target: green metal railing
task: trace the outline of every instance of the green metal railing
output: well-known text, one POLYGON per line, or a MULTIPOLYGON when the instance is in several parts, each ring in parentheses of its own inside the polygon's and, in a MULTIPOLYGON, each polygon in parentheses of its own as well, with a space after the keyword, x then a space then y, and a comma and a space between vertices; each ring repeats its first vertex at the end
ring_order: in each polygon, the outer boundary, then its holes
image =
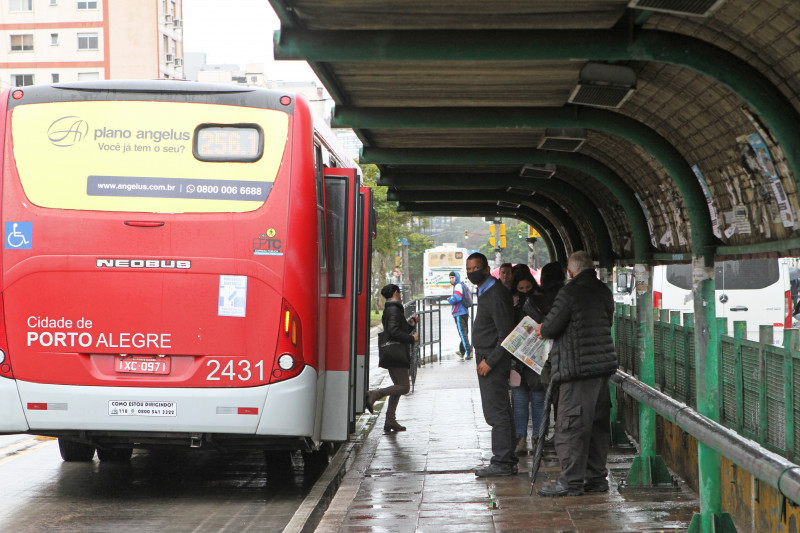
MULTIPOLYGON (((733 322, 733 336, 727 335, 726 319, 718 319, 721 351, 719 374, 720 409, 720 422, 744 437, 758 443, 765 448, 793 461, 800 457, 800 425, 794 422, 800 418, 800 394, 795 394, 795 389, 800 390, 800 332, 796 330, 785 330, 783 347, 772 344, 773 328, 765 325, 760 328, 760 342, 746 339, 746 323, 733 322)), ((692 314, 684 314, 682 324, 678 312, 662 311, 657 313, 654 328, 655 388, 670 397, 696 409, 695 346, 692 314)), ((637 321, 635 309, 629 306, 619 306, 615 321, 615 337, 620 369, 637 377, 637 321)))

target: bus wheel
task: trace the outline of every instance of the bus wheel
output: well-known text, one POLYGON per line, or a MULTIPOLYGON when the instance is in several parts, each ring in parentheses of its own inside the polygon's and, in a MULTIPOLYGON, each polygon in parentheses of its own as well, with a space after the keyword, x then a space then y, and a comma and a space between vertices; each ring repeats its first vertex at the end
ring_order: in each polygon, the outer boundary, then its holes
POLYGON ((329 463, 333 451, 332 446, 328 443, 323 443, 318 450, 312 451, 303 451, 302 455, 304 462, 305 469, 312 472, 320 472, 326 468, 329 463))
POLYGON ((97 455, 101 462, 118 462, 118 463, 130 461, 133 450, 132 448, 97 448, 97 455))
POLYGON ((267 476, 271 478, 282 478, 289 477, 291 474, 293 469, 292 454, 289 450, 265 450, 264 453, 267 471, 267 476))
POLYGON ((59 438, 58 441, 60 453, 64 461, 73 462, 87 462, 93 459, 95 452, 95 447, 91 445, 80 442, 59 438))

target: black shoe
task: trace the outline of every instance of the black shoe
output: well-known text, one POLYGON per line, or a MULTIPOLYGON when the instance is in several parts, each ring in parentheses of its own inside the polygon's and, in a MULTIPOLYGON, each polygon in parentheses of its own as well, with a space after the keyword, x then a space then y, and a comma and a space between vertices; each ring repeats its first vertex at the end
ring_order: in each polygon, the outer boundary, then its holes
POLYGON ((601 493, 608 492, 609 488, 608 482, 604 481, 599 481, 597 482, 584 483, 583 491, 586 493, 601 493))
POLYGON ((406 431, 406 427, 401 425, 397 422, 396 421, 393 421, 385 423, 384 428, 384 432, 390 432, 393 430, 399 432, 406 431))
POLYGON ((496 463, 492 463, 488 467, 480 468, 475 471, 475 475, 478 477, 507 476, 515 475, 518 470, 516 465, 504 465, 496 463))
POLYGON ((557 481, 557 483, 546 485, 537 491, 537 495, 544 497, 553 497, 551 498, 567 496, 579 496, 583 494, 583 490, 577 489, 569 489, 562 486, 557 481))

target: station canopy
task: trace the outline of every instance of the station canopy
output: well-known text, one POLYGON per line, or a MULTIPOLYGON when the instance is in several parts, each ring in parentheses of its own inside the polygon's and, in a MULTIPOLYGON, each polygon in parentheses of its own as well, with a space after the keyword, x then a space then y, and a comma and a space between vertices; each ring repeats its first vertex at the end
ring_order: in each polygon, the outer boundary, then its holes
POLYGON ((275 37, 275 58, 307 60, 336 101, 332 126, 353 128, 364 145, 360 162, 378 164, 381 180, 400 209, 428 215, 502 216, 520 219, 534 226, 559 256, 584 248, 603 263, 687 261, 696 256, 724 258, 799 254, 800 206, 797 184, 800 172, 800 3, 795 0, 400 0, 270 0, 282 23, 275 37))

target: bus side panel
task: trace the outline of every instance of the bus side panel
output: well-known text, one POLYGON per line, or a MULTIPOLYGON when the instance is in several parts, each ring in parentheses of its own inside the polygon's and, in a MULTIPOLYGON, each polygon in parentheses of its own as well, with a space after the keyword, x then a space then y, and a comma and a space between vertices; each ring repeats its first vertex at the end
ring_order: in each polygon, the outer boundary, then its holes
MULTIPOLYGON (((0 433, 8 433, 23 432, 28 430, 28 424, 24 415, 15 380, 0 375, 0 433)), ((0 92, 0 129, 0 172, 5 172, 6 130, 6 125, 10 118, 6 116, 7 106, 10 90, 0 92)), ((5 327, 5 317, 0 317, 0 327, 5 327)), ((3 183, 0 179, 0 197, 2 194, 3 183)))
MULTIPOLYGON (((326 372, 323 405, 322 440, 342 441, 346 440, 349 433, 350 415, 353 411, 351 384, 353 379, 351 373, 354 369, 355 340, 351 330, 354 319, 354 302, 353 271, 355 264, 355 237, 357 189, 354 169, 332 168, 325 168, 324 172, 326 183, 346 179, 346 221, 344 221, 341 263, 338 272, 344 278, 343 296, 327 297, 327 331, 336 333, 326 336, 326 372)), ((336 259, 336 251, 328 248, 329 264, 336 259)), ((336 275, 336 270, 329 268, 328 277, 336 275)), ((334 209, 326 200, 326 212, 334 209)), ((338 228, 327 227, 326 232, 329 234, 338 228)))

